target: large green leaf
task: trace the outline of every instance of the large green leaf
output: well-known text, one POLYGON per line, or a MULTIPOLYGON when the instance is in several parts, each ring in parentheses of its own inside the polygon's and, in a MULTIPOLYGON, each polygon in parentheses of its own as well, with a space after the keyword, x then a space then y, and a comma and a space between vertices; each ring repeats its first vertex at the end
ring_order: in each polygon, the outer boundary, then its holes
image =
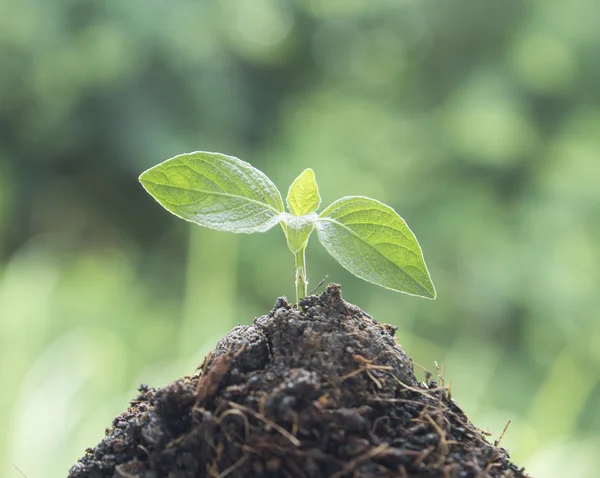
POLYGON ((164 207, 177 216, 200 225, 214 229, 239 233, 263 232, 271 228, 279 222, 279 216, 283 211, 283 202, 280 194, 276 187, 265 174, 240 159, 216 153, 202 152, 194 152, 176 156, 142 173, 140 181, 146 190, 164 207))
POLYGON ((436 292, 423 258, 421 249, 414 235, 405 222, 392 208, 376 200, 364 197, 345 197, 334 202, 320 214, 316 226, 320 241, 331 255, 350 272, 363 279, 389 289, 428 298, 435 298, 436 292))
POLYGON ((292 214, 296 216, 303 216, 314 212, 319 207, 321 200, 313 169, 306 169, 294 180, 289 189, 286 200, 289 209, 292 214))

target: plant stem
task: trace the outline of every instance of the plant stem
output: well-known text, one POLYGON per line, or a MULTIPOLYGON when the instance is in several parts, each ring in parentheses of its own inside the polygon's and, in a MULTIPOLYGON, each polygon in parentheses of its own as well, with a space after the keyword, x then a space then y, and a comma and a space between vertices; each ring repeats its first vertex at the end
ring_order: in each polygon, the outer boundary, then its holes
POLYGON ((297 304, 299 304, 299 300, 303 298, 307 295, 307 281, 306 277, 305 254, 305 247, 304 247, 295 254, 296 277, 296 292, 297 304))

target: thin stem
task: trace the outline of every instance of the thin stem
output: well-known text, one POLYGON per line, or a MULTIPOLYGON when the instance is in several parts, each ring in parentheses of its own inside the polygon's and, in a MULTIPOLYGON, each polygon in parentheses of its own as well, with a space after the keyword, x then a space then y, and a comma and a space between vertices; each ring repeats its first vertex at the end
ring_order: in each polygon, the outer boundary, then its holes
POLYGON ((295 254, 296 277, 296 293, 297 303, 299 304, 300 299, 304 298, 307 294, 307 286, 308 284, 306 275, 305 256, 305 247, 304 247, 295 254))

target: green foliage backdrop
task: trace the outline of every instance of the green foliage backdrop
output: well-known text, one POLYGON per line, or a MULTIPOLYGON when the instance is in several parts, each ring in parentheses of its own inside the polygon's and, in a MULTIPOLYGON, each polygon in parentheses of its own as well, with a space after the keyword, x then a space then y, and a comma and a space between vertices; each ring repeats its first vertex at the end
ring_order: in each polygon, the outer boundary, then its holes
POLYGON ((123 411, 141 381, 157 387, 194 370, 219 337, 234 325, 267 312, 280 295, 294 296, 293 265, 280 230, 254 236, 238 236, 195 228, 165 212, 137 184, 138 173, 173 155, 198 149, 224 152, 251 162, 284 189, 305 167, 315 169, 325 205, 344 195, 366 195, 390 204, 404 217, 419 239, 439 295, 434 303, 379 289, 349 275, 315 243, 308 246, 308 266, 314 286, 323 276, 343 284, 344 297, 383 321, 398 325, 401 345, 420 365, 433 370, 435 360, 442 364, 455 397, 477 424, 497 437, 509 418, 513 421, 502 443, 536 477, 593 477, 600 441, 600 186, 600 37, 597 26, 600 10, 597 0, 476 1, 250 0, 236 1, 0 0, 0 477, 19 477, 13 463, 29 477, 63 476, 85 448, 98 442, 113 416, 123 411))

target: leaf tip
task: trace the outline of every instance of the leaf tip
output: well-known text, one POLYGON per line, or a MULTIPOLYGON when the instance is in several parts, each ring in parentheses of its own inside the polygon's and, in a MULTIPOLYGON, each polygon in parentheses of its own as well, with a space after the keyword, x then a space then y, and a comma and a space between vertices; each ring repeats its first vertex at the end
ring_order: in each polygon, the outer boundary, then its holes
POLYGON ((151 182, 149 177, 151 174, 151 170, 154 168, 150 168, 139 175, 138 180, 139 182, 146 191, 152 195, 153 195, 150 189, 151 182))
POLYGON ((320 205, 321 201, 315 174, 312 168, 306 168, 299 174, 289 187, 288 194, 286 198, 286 202, 291 213, 296 216, 302 216, 316 211, 320 205))
POLYGON ((437 292, 432 280, 430 278, 428 283, 422 286, 424 291, 424 293, 419 295, 420 296, 429 300, 435 300, 437 297, 437 292))

